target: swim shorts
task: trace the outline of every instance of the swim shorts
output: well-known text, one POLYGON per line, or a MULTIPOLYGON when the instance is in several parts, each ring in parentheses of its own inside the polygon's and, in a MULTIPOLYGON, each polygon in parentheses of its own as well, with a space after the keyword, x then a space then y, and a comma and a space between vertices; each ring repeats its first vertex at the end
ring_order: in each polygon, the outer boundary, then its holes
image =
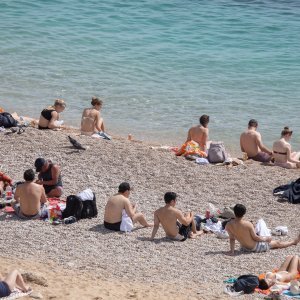
POLYGON ((260 253, 264 252, 268 252, 270 249, 270 244, 267 242, 257 242, 256 246, 252 249, 248 249, 243 247, 241 249, 242 251, 251 252, 260 253))
POLYGON ((111 223, 104 221, 104 227, 107 229, 115 231, 120 231, 121 221, 116 223, 111 223))
POLYGON ((10 295, 11 293, 11 292, 7 283, 3 281, 0 281, 0 297, 3 298, 1 297, 6 297, 10 295))
POLYGON ((181 241, 185 241, 189 236, 189 234, 192 230, 192 223, 191 223, 187 226, 183 225, 178 222, 177 223, 177 227, 178 225, 179 233, 178 231, 179 235, 180 235, 184 237, 181 241))
POLYGON ((272 157, 272 156, 264 152, 258 152, 256 156, 250 158, 256 161, 263 162, 270 162, 272 157))
POLYGON ((28 216, 30 215, 27 215, 22 212, 19 204, 17 204, 13 205, 13 206, 15 213, 19 218, 24 219, 40 219, 41 215, 41 211, 34 215, 28 216))

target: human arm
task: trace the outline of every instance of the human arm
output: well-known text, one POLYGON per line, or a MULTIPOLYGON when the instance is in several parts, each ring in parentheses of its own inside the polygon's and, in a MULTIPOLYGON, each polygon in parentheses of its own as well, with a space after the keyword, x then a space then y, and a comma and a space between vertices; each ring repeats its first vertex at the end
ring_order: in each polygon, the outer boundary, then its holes
POLYGON ((229 236, 230 242, 230 248, 229 255, 234 255, 235 247, 235 237, 233 233, 232 233, 230 228, 230 224, 226 224, 225 230, 227 231, 229 236))
POLYGON ((124 206, 126 207, 124 207, 127 214, 132 220, 134 216, 136 211, 136 208, 134 208, 130 201, 128 201, 130 200, 126 198, 125 201, 124 206))
POLYGON ((61 128, 61 126, 56 126, 55 124, 55 120, 56 122, 59 118, 59 114, 55 111, 52 111, 51 116, 51 118, 48 125, 48 128, 53 129, 61 128))
POLYGON ((41 186, 41 190, 42 192, 40 202, 43 204, 47 203, 47 200, 44 188, 41 186))
POLYGON ((97 131, 102 131, 100 119, 100 112, 97 111, 95 117, 95 127, 97 131))
POLYGON ((291 156, 292 152, 291 150, 291 146, 289 145, 288 144, 286 148, 287 156, 287 160, 290 162, 294 163, 299 164, 300 161, 298 160, 293 159, 291 156))
POLYGON ((240 137, 240 147, 242 152, 246 152, 242 144, 242 134, 240 137))
POLYGON ((191 141, 191 129, 189 129, 186 141, 185 143, 191 141))
POLYGON ((207 148, 207 142, 208 138, 209 130, 208 128, 204 128, 203 130, 201 142, 200 147, 205 151, 207 148))
POLYGON ((261 136, 258 132, 256 136, 256 141, 257 145, 261 151, 262 151, 270 155, 274 154, 273 153, 273 152, 263 145, 262 141, 261 136))
POLYGON ((270 243, 272 239, 271 237, 262 236, 258 236, 255 231, 254 226, 253 224, 249 222, 249 229, 251 237, 254 241, 259 242, 266 242, 270 243))
POLYGON ((20 199, 20 195, 19 188, 17 187, 15 192, 14 195, 14 199, 15 201, 14 202, 18 203, 20 199))
POLYGON ((151 236, 151 240, 154 240, 154 238, 158 230, 160 222, 156 212, 154 214, 154 225, 151 236))
POLYGON ((193 219, 193 213, 191 212, 183 214, 181 211, 177 210, 177 212, 176 216, 179 222, 182 224, 186 226, 190 225, 193 219))

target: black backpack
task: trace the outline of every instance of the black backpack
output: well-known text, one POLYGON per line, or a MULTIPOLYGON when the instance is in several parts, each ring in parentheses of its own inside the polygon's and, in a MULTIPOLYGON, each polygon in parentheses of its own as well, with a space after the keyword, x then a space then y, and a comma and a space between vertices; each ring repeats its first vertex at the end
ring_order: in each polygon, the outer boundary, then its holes
POLYGON ((96 200, 95 193, 93 193, 93 198, 92 200, 88 200, 82 201, 83 207, 81 214, 81 217, 82 219, 87 218, 92 218, 97 217, 98 213, 98 212, 96 204, 96 200))
POLYGON ((255 288, 258 287, 259 283, 259 280, 257 276, 253 275, 243 275, 239 277, 238 277, 236 282, 233 285, 233 289, 237 292, 243 291, 245 294, 249 294, 254 292, 255 288))
POLYGON ((74 195, 69 195, 66 200, 66 207, 63 211, 62 213, 62 217, 63 219, 68 217, 73 216, 78 220, 82 219, 81 218, 83 207, 83 203, 81 199, 78 196, 74 195))
POLYGON ((0 127, 3 126, 5 128, 16 127, 17 125, 17 121, 13 118, 11 114, 7 112, 2 112, 4 113, 0 113, 0 127))

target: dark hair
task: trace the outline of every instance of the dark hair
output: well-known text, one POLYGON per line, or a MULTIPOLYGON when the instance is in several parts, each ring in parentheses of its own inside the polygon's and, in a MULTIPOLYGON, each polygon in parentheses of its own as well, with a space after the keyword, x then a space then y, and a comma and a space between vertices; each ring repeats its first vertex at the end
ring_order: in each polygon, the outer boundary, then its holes
POLYGON ((35 178, 35 173, 33 169, 29 169, 25 171, 23 177, 25 180, 26 181, 33 181, 35 178))
POLYGON ((166 194, 165 192, 164 199, 166 204, 169 204, 172 200, 176 200, 177 196, 178 195, 174 192, 167 192, 166 194))
POLYGON ((244 216, 246 212, 246 207, 242 204, 236 204, 234 207, 234 213, 237 218, 240 218, 244 216))
POLYGON ((251 119, 248 123, 248 127, 257 127, 258 125, 258 124, 257 120, 253 119, 251 119))
POLYGON ((92 97, 92 101, 91 102, 92 106, 98 105, 102 106, 103 102, 103 101, 96 97, 92 97))
POLYGON ((260 279, 259 282, 258 288, 262 290, 266 290, 270 288, 269 287, 265 279, 260 279))
POLYGON ((282 137, 286 135, 292 135, 293 131, 288 128, 290 127, 286 126, 286 128, 285 126, 281 133, 281 135, 282 137))
POLYGON ((209 116, 207 115, 202 115, 199 119, 200 124, 204 127, 207 127, 207 125, 209 122, 209 116))
POLYGON ((129 183, 125 182, 124 182, 120 184, 118 190, 119 193, 123 193, 127 191, 130 191, 130 187, 129 183))

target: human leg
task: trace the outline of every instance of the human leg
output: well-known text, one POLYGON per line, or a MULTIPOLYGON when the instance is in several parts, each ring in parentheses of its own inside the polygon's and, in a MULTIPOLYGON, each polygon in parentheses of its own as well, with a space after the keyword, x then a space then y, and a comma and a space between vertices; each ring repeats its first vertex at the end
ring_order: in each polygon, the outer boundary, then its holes
POLYGON ((152 223, 148 223, 145 218, 143 214, 141 213, 137 213, 133 216, 132 220, 134 224, 137 222, 139 222, 142 226, 147 227, 152 227, 153 225, 152 223))
POLYGON ((9 287, 11 291, 16 287, 20 289, 24 292, 26 292, 30 289, 25 284, 21 274, 20 274, 18 270, 13 270, 5 277, 4 282, 6 282, 9 287))
POLYGON ((298 273, 299 262, 299 258, 298 255, 294 255, 296 256, 293 256, 290 263, 287 271, 289 272, 291 276, 291 280, 295 278, 298 273))
POLYGON ((195 237, 199 236, 203 234, 203 231, 199 230, 201 231, 197 231, 196 228, 196 223, 194 219, 193 218, 191 225, 191 231, 189 233, 189 237, 192 238, 197 238, 195 237))
POLYGON ((300 235, 299 233, 298 237, 291 241, 280 241, 272 240, 270 243, 270 248, 273 249, 285 248, 289 247, 293 245, 297 245, 299 243, 300 239, 300 235))
POLYGON ((285 260, 280 267, 278 271, 287 271, 291 262, 293 258, 293 255, 288 255, 285 260))
POLYGON ((298 161, 300 160, 300 152, 292 152, 291 154, 291 158, 298 161))
POLYGON ((47 194, 48 197, 60 197, 62 195, 63 191, 62 187, 60 186, 58 186, 50 190, 47 194))

